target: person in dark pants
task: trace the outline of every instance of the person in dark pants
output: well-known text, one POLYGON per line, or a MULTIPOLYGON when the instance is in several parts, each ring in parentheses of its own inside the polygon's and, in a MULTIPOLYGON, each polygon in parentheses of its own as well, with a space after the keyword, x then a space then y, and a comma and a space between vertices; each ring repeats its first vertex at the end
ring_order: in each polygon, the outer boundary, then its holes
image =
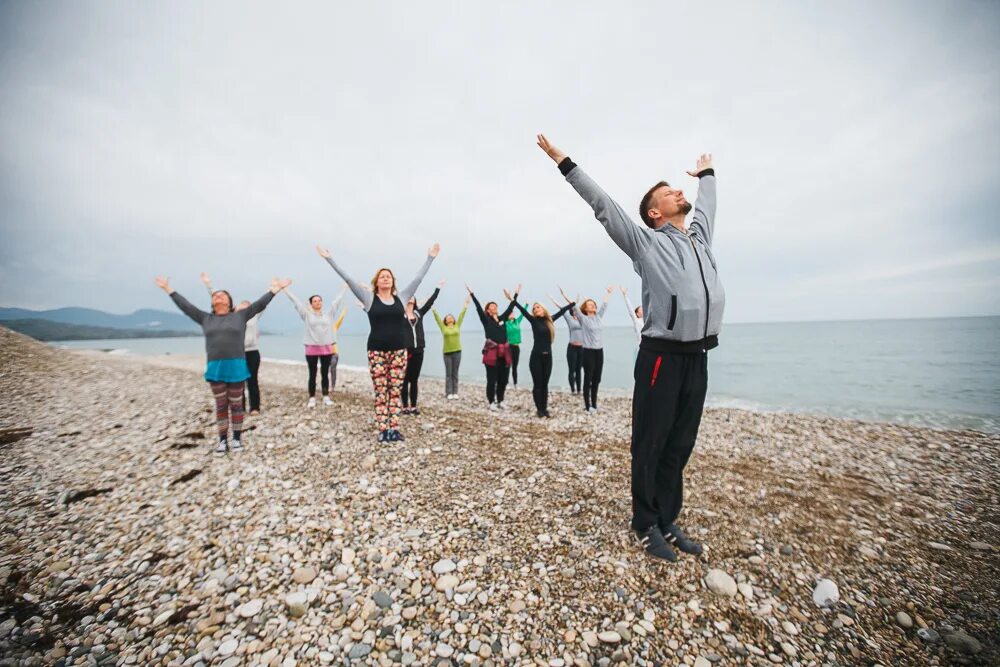
POLYGON ((415 297, 411 297, 406 306, 406 322, 409 324, 412 346, 408 348, 408 357, 406 371, 402 388, 402 414, 420 415, 417 407, 418 393, 418 384, 424 358, 425 336, 423 321, 425 315, 430 310, 438 296, 445 281, 440 281, 432 294, 419 308, 415 297))
POLYGON ((523 318, 520 314, 512 312, 505 321, 505 325, 507 329, 508 340, 511 350, 511 381, 516 388, 518 384, 518 370, 520 354, 520 347, 522 339, 520 326, 523 318))
MULTIPOLYGON (((552 315, 539 303, 534 303, 530 314, 517 300, 512 301, 531 326, 534 341, 529 360, 529 368, 533 383, 533 396, 537 417, 550 417, 547 407, 548 403, 548 384, 552 370, 552 344, 555 339, 555 327, 554 322, 568 312, 576 304, 572 302, 552 315)), ((505 291, 505 296, 510 297, 505 291)))
MULTIPOLYGON (((568 374, 568 384, 572 395, 581 392, 582 375, 583 330, 576 316, 576 308, 571 308, 567 316, 562 319, 568 327, 569 339, 567 344, 566 355, 568 374)), ((562 307, 552 296, 549 296, 557 311, 562 307)), ((580 301, 578 296, 576 302, 580 301)))
POLYGON ((681 190, 662 181, 649 188, 638 207, 644 226, 635 225, 620 206, 578 166, 540 134, 537 143, 556 163, 561 173, 587 203, 616 245, 628 255, 642 281, 643 330, 634 372, 632 439, 631 443, 632 527, 645 553, 664 562, 677 560, 673 546, 686 553, 700 554, 703 548, 684 533, 677 523, 683 504, 683 472, 695 446, 707 389, 707 351, 717 346, 726 298, 712 250, 716 204, 716 179, 710 154, 703 154, 688 174, 699 179, 698 197, 693 208, 681 190), (693 211, 689 227, 685 216, 693 211))
POLYGON ((502 314, 498 316, 498 308, 495 302, 488 302, 484 309, 468 285, 465 286, 477 310, 486 338, 483 350, 483 361, 487 376, 486 393, 490 411, 504 409, 503 401, 508 380, 511 357, 505 322, 513 310, 520 288, 520 284, 514 295, 512 301, 502 314))
MULTIPOLYGON (((589 413, 598 412, 597 402, 598 390, 602 377, 604 363, 603 340, 603 320, 613 288, 609 285, 604 301, 599 309, 594 299, 587 299, 580 305, 579 312, 571 311, 570 317, 576 320, 581 329, 582 343, 583 390, 585 411, 589 413)), ((567 303, 572 303, 561 287, 560 292, 567 303)))
MULTIPOLYGON (((243 396, 243 409, 251 416, 256 416, 260 414, 260 394, 258 376, 261 359, 259 349, 259 325, 261 313, 252 317, 247 321, 244 341, 245 357, 250 376, 245 382, 246 390, 243 396), (247 399, 249 394, 249 410, 247 399)), ((210 278, 207 273, 203 272, 199 276, 210 296, 216 291, 212 286, 210 278)), ((240 302, 236 309, 238 311, 246 309, 252 305, 250 301, 245 300, 240 302)))

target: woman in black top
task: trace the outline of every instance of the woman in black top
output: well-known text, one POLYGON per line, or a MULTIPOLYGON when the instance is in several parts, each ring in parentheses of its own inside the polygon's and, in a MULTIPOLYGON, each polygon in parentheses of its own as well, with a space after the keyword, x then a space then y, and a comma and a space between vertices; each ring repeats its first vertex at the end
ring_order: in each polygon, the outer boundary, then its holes
MULTIPOLYGON (((486 338, 483 350, 483 360, 487 376, 486 393, 490 410, 502 409, 505 390, 508 381, 511 358, 510 347, 508 343, 505 321, 513 310, 515 304, 511 302, 501 316, 497 314, 497 304, 491 301, 486 304, 485 311, 470 288, 467 284, 467 290, 476 307, 486 338)), ((517 292, 513 297, 516 301, 517 292)))
POLYGON ((425 301, 423 305, 418 307, 415 296, 410 298, 406 306, 406 320, 409 326, 411 337, 404 380, 402 387, 402 414, 420 415, 417 408, 418 388, 418 383, 424 357, 425 337, 423 318, 430 309, 438 296, 445 281, 440 281, 431 296, 425 301))
MULTIPOLYGON (((529 368, 533 382, 533 397, 538 417, 550 417, 547 409, 548 385, 552 370, 552 344, 555 338, 555 329, 554 322, 575 306, 575 301, 559 309, 555 315, 550 315, 546 308, 537 302, 533 304, 531 314, 514 298, 513 302, 531 326, 534 341, 529 360, 529 368)), ((512 298, 505 289, 505 296, 512 298)))
POLYGON ((400 394, 405 374, 408 327, 406 323, 404 303, 412 297, 440 249, 439 244, 434 244, 428 251, 428 255, 425 262, 412 282, 397 292, 394 274, 387 268, 379 269, 371 281, 370 290, 347 275, 333 260, 329 251, 317 246, 317 251, 346 282, 367 313, 371 327, 367 345, 370 371, 375 392, 375 418, 379 442, 396 442, 405 440, 399 430, 400 394))

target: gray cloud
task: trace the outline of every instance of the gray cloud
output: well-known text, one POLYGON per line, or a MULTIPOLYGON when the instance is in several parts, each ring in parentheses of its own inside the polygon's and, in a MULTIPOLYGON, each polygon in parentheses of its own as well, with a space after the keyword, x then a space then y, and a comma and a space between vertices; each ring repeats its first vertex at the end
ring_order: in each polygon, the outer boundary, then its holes
POLYGON ((365 278, 382 264, 407 275, 435 239, 445 247, 430 280, 449 279, 446 297, 458 302, 463 281, 491 294, 522 279, 531 299, 563 287, 596 295, 610 282, 639 286, 630 266, 533 142, 543 130, 632 211, 647 186, 663 176, 693 192, 698 185, 683 173, 704 150, 716 154, 720 192, 717 251, 729 295, 729 321, 998 314, 998 204, 1000 9, 993 3, 841 3, 823 8, 792 3, 701 5, 555 3, 484 6, 456 3, 267 7, 238 3, 0 4, 0 303, 31 307, 85 305, 119 311, 166 304, 151 285, 152 274, 169 273, 182 291, 197 289, 197 271, 208 270, 240 294, 261 291, 272 274, 291 275, 303 291, 333 291, 336 278, 311 250, 316 242, 330 246, 348 269, 365 278))

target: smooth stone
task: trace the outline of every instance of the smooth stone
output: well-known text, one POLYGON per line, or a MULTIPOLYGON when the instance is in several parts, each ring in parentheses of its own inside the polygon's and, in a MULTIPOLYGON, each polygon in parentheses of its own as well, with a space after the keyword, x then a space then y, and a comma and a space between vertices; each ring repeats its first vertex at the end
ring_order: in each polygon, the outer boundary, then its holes
POLYGON ((435 563, 432 568, 433 572, 438 575, 447 574, 456 570, 458 566, 450 559, 442 559, 435 563))
POLYGON ((910 616, 905 612, 897 612, 895 619, 897 624, 901 627, 905 629, 909 629, 913 627, 913 622, 910 616))
POLYGON ((714 593, 722 596, 733 597, 736 595, 738 590, 736 582, 728 573, 718 569, 711 569, 705 577, 705 585, 714 593))
POLYGON ((218 649, 218 654, 222 656, 228 656, 232 654, 237 650, 238 646, 238 641, 234 639, 229 639, 221 644, 218 649))
POLYGON ((392 600, 388 593, 384 591, 378 591, 373 594, 372 599, 379 607, 383 609, 390 608, 392 605, 392 600))
POLYGON ((826 607, 837 603, 840 598, 839 590, 836 583, 828 579, 820 579, 817 583, 813 590, 812 597, 815 604, 820 607, 826 607))
POLYGON ((353 549, 345 547, 342 552, 341 556, 341 560, 342 564, 346 565, 350 565, 354 562, 356 555, 355 551, 353 549))
POLYGON ((372 646, 364 643, 355 643, 352 647, 349 653, 349 658, 353 660, 357 660, 365 657, 370 654, 372 650, 372 646))
POLYGON ((991 545, 987 543, 979 541, 972 541, 969 546, 973 549, 980 551, 988 551, 992 549, 991 545))
POLYGON ((598 634, 597 636, 600 642, 611 644, 616 644, 621 642, 622 637, 618 632, 614 631, 605 631, 598 634))
POLYGON ((927 542, 927 546, 931 549, 938 551, 953 551, 952 547, 946 544, 935 542, 927 542))
POLYGON ((706 657, 698 656, 695 660, 694 667, 711 667, 711 663, 706 657))
POLYGON ((458 577, 446 573, 445 575, 439 576, 435 584, 436 590, 444 592, 448 590, 452 590, 460 584, 458 577))
POLYGON ((262 599, 254 599, 238 607, 236 611, 238 615, 244 618, 250 618, 258 614, 262 610, 264 603, 262 599))
POLYGON ((316 578, 317 574, 315 570, 311 567, 302 567, 294 570, 292 578, 295 583, 302 584, 309 584, 316 578))
POLYGON ((940 640, 940 635, 936 631, 931 628, 921 628, 917 630, 917 635, 923 640, 929 642, 936 642, 940 640))

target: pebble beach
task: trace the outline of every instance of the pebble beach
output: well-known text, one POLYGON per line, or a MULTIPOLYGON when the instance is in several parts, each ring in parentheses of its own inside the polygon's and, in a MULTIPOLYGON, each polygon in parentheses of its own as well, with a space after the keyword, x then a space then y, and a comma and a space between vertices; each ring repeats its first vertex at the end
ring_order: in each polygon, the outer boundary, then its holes
POLYGON ((507 411, 489 412, 481 386, 463 385, 459 401, 447 401, 441 380, 421 380, 420 415, 403 417, 404 443, 378 445, 370 421, 372 384, 365 373, 341 370, 332 407, 306 408, 304 367, 264 361, 260 371, 264 413, 250 420, 244 453, 216 456, 211 401, 198 357, 117 355, 57 349, 0 328, 0 665, 463 665, 941 665, 1000 664, 1000 435, 785 414, 709 408, 687 474, 681 524, 706 550, 669 566, 645 558, 628 530, 630 401, 622 397, 603 398, 599 414, 586 415, 577 397, 553 393, 550 419, 536 419, 529 386, 508 390, 507 411))

